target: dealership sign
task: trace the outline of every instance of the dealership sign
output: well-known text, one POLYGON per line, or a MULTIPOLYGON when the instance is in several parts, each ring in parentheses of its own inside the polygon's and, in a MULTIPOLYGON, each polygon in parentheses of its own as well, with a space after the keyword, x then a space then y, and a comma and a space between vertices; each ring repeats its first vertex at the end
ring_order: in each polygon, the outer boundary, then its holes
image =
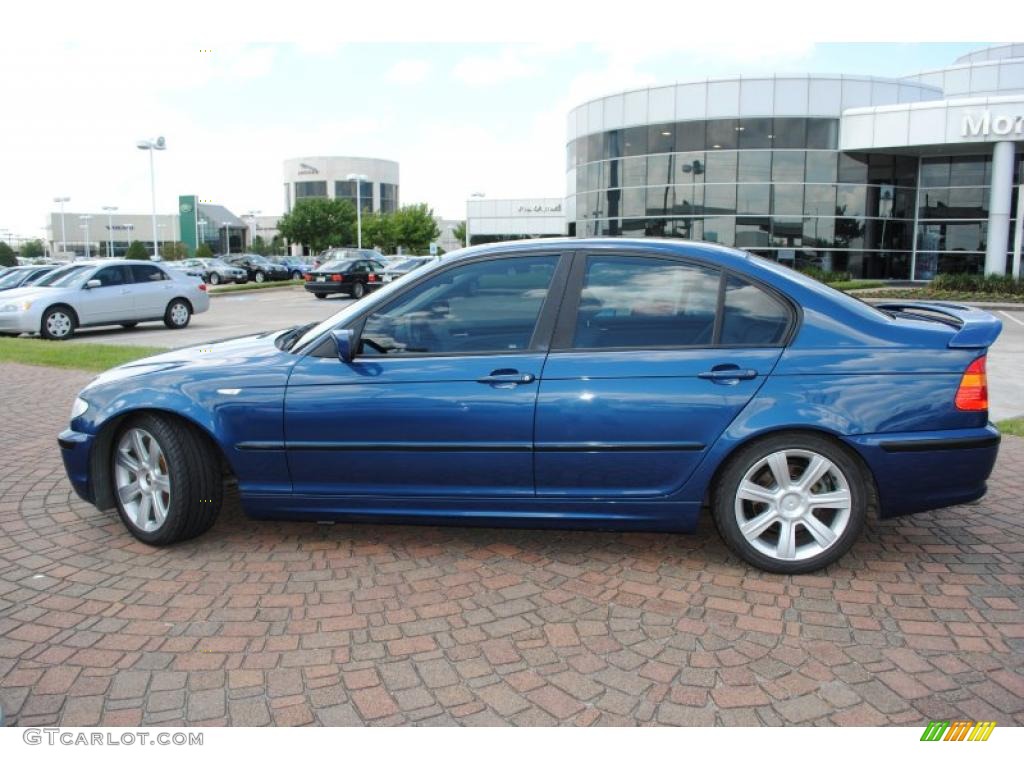
POLYGON ((520 205, 517 210, 517 214, 535 214, 558 213, 562 212, 562 204, 558 203, 553 205, 547 204, 520 205))
POLYGON ((311 165, 304 163, 300 163, 298 173, 300 175, 316 175, 319 173, 318 169, 311 165))
POLYGON ((980 138, 999 137, 1024 137, 1024 115, 993 114, 987 110, 977 115, 965 114, 962 120, 961 135, 966 138, 976 137, 980 138))

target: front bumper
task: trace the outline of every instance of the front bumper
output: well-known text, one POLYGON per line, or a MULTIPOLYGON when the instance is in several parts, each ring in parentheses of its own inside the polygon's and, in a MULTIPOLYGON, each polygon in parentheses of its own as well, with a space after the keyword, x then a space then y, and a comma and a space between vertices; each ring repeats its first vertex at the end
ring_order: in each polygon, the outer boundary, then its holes
POLYGON ((58 435, 58 440, 65 469, 72 486, 79 497, 90 503, 95 503, 95 497, 90 480, 90 463, 93 443, 96 438, 92 435, 67 429, 58 435))
POLYGON ((896 433, 854 436, 845 438, 867 463, 875 479, 879 495, 879 513, 882 518, 893 517, 971 502, 981 498, 987 491, 987 482, 998 455, 1000 432, 990 424, 983 428, 926 432, 896 433))
POLYGON ((10 313, 0 313, 0 333, 38 333, 40 329, 40 318, 33 312, 12 312, 10 313))

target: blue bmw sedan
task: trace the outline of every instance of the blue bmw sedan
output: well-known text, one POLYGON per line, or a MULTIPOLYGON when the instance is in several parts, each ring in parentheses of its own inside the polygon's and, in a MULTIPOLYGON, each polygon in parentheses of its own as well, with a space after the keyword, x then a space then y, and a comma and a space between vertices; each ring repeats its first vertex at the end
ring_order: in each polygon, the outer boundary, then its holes
POLYGON ((253 518, 692 531, 706 511, 733 552, 755 567, 782 573, 809 572, 834 562, 853 545, 870 515, 897 516, 975 500, 984 494, 1001 436, 988 421, 985 358, 1002 325, 987 313, 947 303, 896 303, 873 307, 748 253, 708 244, 647 239, 566 239, 493 244, 458 251, 316 324, 146 358, 100 375, 79 394, 59 442, 69 478, 79 496, 102 509, 115 508, 133 536, 157 546, 196 536, 214 524, 226 474, 236 478, 243 508, 253 518))

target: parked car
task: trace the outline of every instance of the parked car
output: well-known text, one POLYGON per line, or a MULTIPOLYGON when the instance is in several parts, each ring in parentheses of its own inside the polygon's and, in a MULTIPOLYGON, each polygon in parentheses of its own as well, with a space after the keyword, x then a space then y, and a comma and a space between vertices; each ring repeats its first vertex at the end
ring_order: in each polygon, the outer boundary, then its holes
POLYGON ((290 270, 290 279, 295 280, 301 280, 306 273, 313 269, 312 263, 295 257, 286 256, 272 259, 277 264, 284 266, 290 270))
POLYGON ((34 266, 24 266, 14 267, 7 270, 0 276, 0 292, 14 289, 19 287, 32 285, 55 268, 53 265, 36 265, 34 266))
POLYGON ((291 271, 286 267, 272 262, 266 258, 257 254, 246 253, 224 256, 222 260, 229 265, 240 268, 245 270, 249 279, 258 283, 291 279, 291 271))
POLYGON ((222 502, 222 467, 235 476, 242 507, 255 518, 610 528, 691 532, 706 508, 730 548, 754 567, 788 574, 812 571, 837 561, 859 537, 869 513, 888 518, 979 499, 996 459, 1000 434, 989 421, 985 355, 1001 331, 1001 321, 985 312, 950 303, 891 302, 876 308, 772 262, 729 248, 684 241, 601 238, 500 242, 445 257, 314 325, 165 353, 103 373, 80 393, 59 441, 68 475, 78 495, 102 509, 116 506, 130 533, 149 544, 166 544, 196 535, 212 526, 222 502))
POLYGON ((432 259, 429 257, 410 257, 394 261, 394 262, 385 265, 385 269, 382 278, 382 282, 388 283, 420 268, 429 263, 432 259))
POLYGON ((355 299, 360 299, 368 292, 380 287, 383 283, 384 266, 378 261, 365 258, 347 258, 329 262, 305 275, 304 289, 314 294, 319 299, 324 299, 328 294, 345 293, 355 299))
POLYGON ((210 303, 205 284, 194 278, 150 262, 118 259, 81 260, 52 271, 32 286, 18 288, 0 295, 0 334, 38 333, 49 340, 65 340, 72 337, 78 328, 119 324, 129 329, 141 322, 161 320, 171 329, 184 328, 189 324, 192 314, 206 311, 210 303))
POLYGON ((173 260, 164 262, 165 266, 170 269, 184 273, 205 282, 205 272, 201 265, 196 264, 192 258, 187 260, 173 260))
POLYGON ((244 283, 248 281, 248 272, 243 268, 230 265, 220 259, 212 258, 192 258, 179 262, 187 267, 191 274, 196 274, 211 285, 218 285, 222 283, 244 283))
POLYGON ((384 257, 376 251, 371 249, 345 248, 331 248, 322 252, 315 257, 312 264, 312 269, 318 269, 319 267, 332 261, 337 261, 357 259, 374 259, 384 264, 388 257, 384 257))

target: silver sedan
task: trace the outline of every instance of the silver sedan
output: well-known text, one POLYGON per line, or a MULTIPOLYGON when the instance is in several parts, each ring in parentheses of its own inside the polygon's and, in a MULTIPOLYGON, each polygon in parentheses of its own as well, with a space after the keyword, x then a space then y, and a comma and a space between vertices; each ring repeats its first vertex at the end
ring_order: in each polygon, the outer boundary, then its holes
POLYGON ((170 328, 184 328, 189 324, 192 314, 209 310, 209 298, 205 284, 192 276, 170 270, 151 262, 114 259, 98 261, 80 261, 55 270, 31 287, 17 289, 0 294, 0 334, 38 333, 46 339, 63 340, 70 338, 77 328, 118 324, 128 328, 147 321, 162 321, 170 328))

